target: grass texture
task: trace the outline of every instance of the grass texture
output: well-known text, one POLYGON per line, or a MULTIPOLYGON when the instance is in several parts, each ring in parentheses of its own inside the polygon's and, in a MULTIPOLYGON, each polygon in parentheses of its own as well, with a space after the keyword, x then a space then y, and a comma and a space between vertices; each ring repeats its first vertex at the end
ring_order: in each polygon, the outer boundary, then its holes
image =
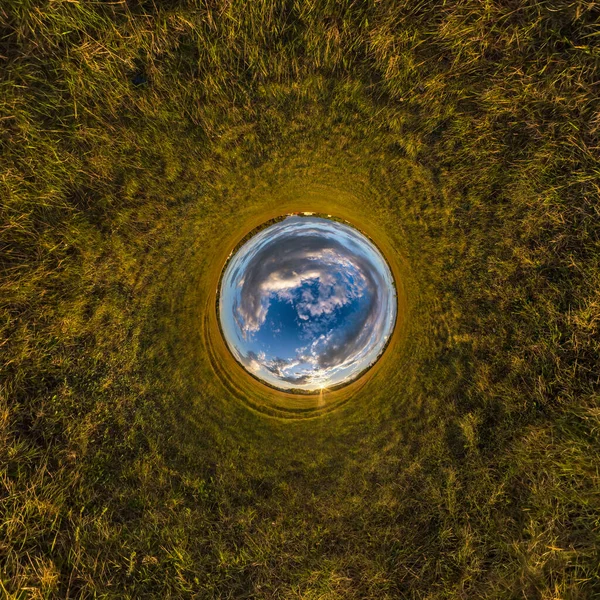
POLYGON ((599 5, 594 1, 528 0, 179 0, 8 0, 0 7, 0 594, 9 599, 263 598, 268 599, 583 599, 600 597, 600 407, 598 402, 600 325, 600 90, 599 5), (287 210, 314 210, 347 219, 369 233, 394 266, 404 302, 397 337, 374 372, 356 388, 322 394, 307 410, 245 378, 222 350, 214 319, 215 285, 228 252, 252 228, 287 210))

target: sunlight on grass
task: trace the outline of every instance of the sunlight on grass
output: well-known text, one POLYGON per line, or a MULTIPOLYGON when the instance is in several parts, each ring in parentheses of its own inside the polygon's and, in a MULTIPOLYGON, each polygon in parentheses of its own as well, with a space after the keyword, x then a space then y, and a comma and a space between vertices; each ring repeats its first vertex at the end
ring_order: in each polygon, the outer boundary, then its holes
POLYGON ((398 598, 585 599, 599 596, 600 442, 598 371, 600 309, 598 148, 599 137, 597 5, 593 2, 380 1, 376 2, 181 1, 73 2, 5 2, 0 9, 0 329, 0 591, 6 598, 261 598, 394 599, 398 598), (379 243, 399 284, 399 324, 381 360, 355 384, 294 399, 261 384, 228 358, 216 321, 216 285, 227 256, 248 231, 275 216, 299 210, 341 216, 379 243))

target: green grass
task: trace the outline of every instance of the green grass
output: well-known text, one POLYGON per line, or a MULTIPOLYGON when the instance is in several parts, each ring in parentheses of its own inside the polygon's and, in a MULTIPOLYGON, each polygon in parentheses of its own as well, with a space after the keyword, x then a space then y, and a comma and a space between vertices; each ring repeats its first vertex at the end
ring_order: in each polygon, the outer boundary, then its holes
POLYGON ((10 0, 0 7, 0 473, 0 593, 9 598, 302 598, 307 599, 402 598, 578 599, 600 597, 600 408, 598 399, 600 335, 599 158, 600 136, 598 4, 594 2, 370 1, 99 2, 10 0), (358 223, 399 263, 407 302, 403 333, 372 378, 346 402, 313 419, 283 419, 260 409, 265 392, 251 386, 233 394, 208 353, 211 334, 204 325, 222 255, 247 224, 269 219, 282 206, 307 201, 358 223))

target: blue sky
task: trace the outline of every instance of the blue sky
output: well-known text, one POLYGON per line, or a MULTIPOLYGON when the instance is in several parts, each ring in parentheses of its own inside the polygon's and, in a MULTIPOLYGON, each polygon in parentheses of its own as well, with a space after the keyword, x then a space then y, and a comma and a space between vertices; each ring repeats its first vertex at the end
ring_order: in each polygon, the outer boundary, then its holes
POLYGON ((220 299, 220 319, 226 342, 235 357, 250 372, 274 386, 284 389, 318 390, 348 381, 376 360, 393 330, 396 317, 396 296, 391 272, 380 252, 366 237, 349 225, 314 216, 291 216, 261 231, 244 244, 228 262, 221 282, 220 299))

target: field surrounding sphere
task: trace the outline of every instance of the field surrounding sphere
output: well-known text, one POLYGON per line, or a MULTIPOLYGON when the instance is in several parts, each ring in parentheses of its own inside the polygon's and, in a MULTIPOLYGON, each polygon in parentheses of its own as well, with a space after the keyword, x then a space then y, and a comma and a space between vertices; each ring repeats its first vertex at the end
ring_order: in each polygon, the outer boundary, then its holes
POLYGON ((395 286, 391 272, 382 254, 369 239, 348 224, 316 216, 289 216, 261 230, 238 248, 225 267, 220 287, 219 315, 222 331, 230 351, 246 370, 269 385, 285 390, 308 393, 349 383, 371 366, 382 353, 393 331, 397 312, 395 286))

